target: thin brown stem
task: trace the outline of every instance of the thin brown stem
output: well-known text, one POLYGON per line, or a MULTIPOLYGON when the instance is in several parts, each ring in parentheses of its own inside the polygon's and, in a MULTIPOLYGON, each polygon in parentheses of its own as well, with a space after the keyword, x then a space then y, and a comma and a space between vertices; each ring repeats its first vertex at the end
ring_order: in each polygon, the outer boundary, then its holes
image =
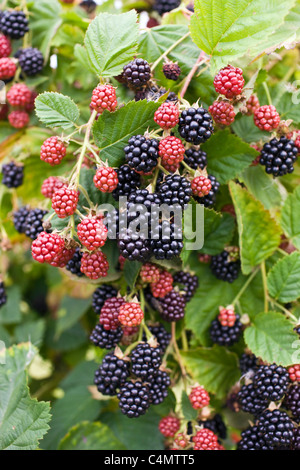
POLYGON ((202 50, 197 60, 192 68, 189 73, 185 81, 180 93, 180 97, 182 100, 189 86, 191 81, 197 70, 203 60, 205 56, 205 54, 202 50))

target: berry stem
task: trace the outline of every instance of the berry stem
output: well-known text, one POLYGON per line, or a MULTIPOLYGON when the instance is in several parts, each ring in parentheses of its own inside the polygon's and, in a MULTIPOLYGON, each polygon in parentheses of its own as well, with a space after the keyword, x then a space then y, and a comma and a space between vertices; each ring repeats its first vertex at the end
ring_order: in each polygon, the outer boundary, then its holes
POLYGON ((90 208, 94 207, 94 205, 89 196, 85 188, 80 184, 79 183, 78 188, 82 193, 87 201, 90 207, 90 208))
POLYGON ((180 367, 183 378, 185 378, 187 377, 187 373, 184 366, 180 353, 177 343, 176 338, 176 322, 172 322, 171 324, 172 340, 173 347, 175 354, 175 356, 177 360, 180 367))
POLYGON ((186 333, 184 329, 181 334, 182 343, 183 347, 183 351, 188 351, 189 347, 188 348, 188 343, 186 333))
POLYGON ((205 62, 206 59, 204 59, 205 55, 205 54, 202 50, 201 52, 193 67, 192 68, 189 73, 179 94, 180 98, 182 99, 184 96, 188 88, 190 83, 198 68, 201 64, 205 62))
POLYGON ((169 175, 170 174, 162 165, 158 164, 158 169, 162 171, 165 175, 169 175))
POLYGON ((196 172, 196 171, 192 169, 188 164, 187 166, 187 164, 184 160, 180 163, 188 170, 188 172, 194 176, 196 172))
POLYGON ((151 68, 151 72, 153 72, 157 66, 161 61, 165 57, 182 42, 187 38, 190 36, 190 32, 188 32, 174 43, 152 64, 151 68))
POLYGON ((259 271, 260 269, 258 266, 248 278, 247 280, 234 299, 230 304, 233 305, 237 304, 237 303, 252 281, 259 271))
POLYGON ((263 82, 263 86, 267 97, 268 103, 270 105, 272 105, 272 101, 270 93, 268 86, 266 82, 263 82))
POLYGON ((276 301, 273 298, 269 297, 268 297, 271 304, 275 306, 280 309, 283 313, 285 313, 287 317, 289 317, 297 326, 297 324, 299 320, 287 309, 281 305, 276 301))

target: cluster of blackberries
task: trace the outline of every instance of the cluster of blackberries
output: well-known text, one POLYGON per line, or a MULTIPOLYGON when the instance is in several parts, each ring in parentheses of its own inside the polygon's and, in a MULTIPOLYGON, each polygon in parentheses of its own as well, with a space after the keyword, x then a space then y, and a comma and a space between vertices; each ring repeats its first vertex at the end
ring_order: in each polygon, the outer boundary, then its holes
POLYGON ((14 212, 13 216, 13 220, 15 228, 19 233, 23 233, 34 241, 40 233, 44 231, 43 222, 44 217, 47 213, 47 211, 38 208, 34 209, 30 209, 25 205, 18 210, 14 212))

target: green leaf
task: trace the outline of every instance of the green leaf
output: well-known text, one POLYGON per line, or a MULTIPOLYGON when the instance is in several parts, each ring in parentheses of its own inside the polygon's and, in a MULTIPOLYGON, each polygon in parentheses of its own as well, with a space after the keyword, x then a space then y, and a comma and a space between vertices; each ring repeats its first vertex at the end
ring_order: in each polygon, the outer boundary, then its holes
POLYGON ((200 348, 186 352, 184 350, 181 354, 184 362, 187 369, 195 380, 205 387, 208 392, 216 394, 216 398, 224 398, 230 389, 240 377, 240 372, 238 366, 238 359, 236 355, 219 346, 215 346, 212 348, 200 348))
POLYGON ((196 420, 197 418, 198 412, 192 406, 188 396, 186 392, 184 391, 182 391, 181 402, 181 407, 184 418, 189 421, 196 420))
POLYGON ((29 2, 29 9, 30 13, 29 17, 30 23, 30 30, 32 34, 33 47, 37 47, 43 54, 47 62, 52 40, 62 22, 60 17, 61 9, 60 3, 56 0, 51 0, 51 3, 47 0, 36 0, 29 2))
POLYGON ((126 282, 128 286, 132 289, 135 287, 136 281, 140 271, 142 265, 143 264, 137 261, 128 261, 128 259, 125 263, 124 268, 124 277, 126 282))
POLYGON ((216 132, 201 148, 208 154, 208 173, 214 175, 221 184, 225 183, 239 175, 242 170, 249 166, 254 159, 258 156, 258 152, 249 145, 236 136, 231 134, 229 130, 216 132))
POLYGON ((17 344, 18 343, 29 341, 34 345, 38 347, 42 341, 45 333, 46 325, 45 319, 40 319, 33 321, 27 321, 22 323, 16 327, 14 333, 17 344))
POLYGON ((109 166, 119 166, 124 160, 124 148, 131 136, 138 134, 144 134, 148 127, 155 128, 153 117, 156 110, 159 106, 159 103, 149 102, 143 100, 136 102, 131 102, 113 113, 105 111, 94 125, 93 129, 93 133, 96 143, 100 150, 102 161, 108 161, 109 166))
POLYGON ((67 129, 71 127, 75 124, 79 117, 79 109, 73 101, 67 96, 57 93, 49 92, 45 92, 37 97, 35 101, 36 113, 39 119, 48 127, 53 127, 51 128, 59 127, 63 129, 67 129))
MULTIPOLYGON (((234 62, 246 54, 250 57, 254 57, 264 51, 268 37, 274 33, 284 22, 284 18, 295 4, 295 0, 269 0, 265 1, 259 0, 241 0, 238 2, 232 2, 232 0, 195 0, 195 12, 191 19, 190 27, 192 38, 199 48, 211 56, 212 73, 223 66, 234 62)), ((274 38, 274 45, 278 45, 276 37, 274 38)))
POLYGON ((271 256, 280 243, 280 229, 275 221, 271 216, 269 212, 265 210, 261 202, 254 199, 248 191, 244 189, 239 185, 231 182, 230 189, 236 212, 239 231, 240 247, 240 251, 242 270, 244 274, 249 274, 253 268, 270 256, 271 256))
POLYGON ((40 402, 30 397, 27 381, 27 374, 26 369, 32 360, 37 351, 29 343, 11 347, 6 350, 5 359, 5 363, 0 366, 0 450, 34 450, 38 447, 38 443, 43 437, 49 428, 48 423, 50 420, 50 403, 40 402))
POLYGON ((210 255, 214 255, 218 254, 223 250, 225 245, 230 242, 233 236, 235 225, 235 220, 231 215, 226 213, 222 214, 218 213, 211 209, 204 208, 204 245, 201 251, 205 253, 210 255))
POLYGON ((295 363, 294 358, 296 354, 298 341, 298 337, 297 333, 293 331, 293 326, 280 312, 271 312, 267 313, 261 313, 256 316, 252 325, 246 329, 244 335, 246 344, 249 348, 256 356, 269 363, 275 363, 284 366, 288 366, 295 363))
POLYGON ((71 428, 67 435, 62 440, 59 445, 59 450, 90 450, 124 450, 125 448, 122 444, 105 424, 98 422, 93 423, 87 422, 83 422, 71 428))
POLYGON ((245 183, 248 189, 255 198, 262 202, 263 206, 268 210, 275 207, 281 206, 283 199, 286 194, 286 190, 285 189, 276 178, 272 178, 271 176, 266 174, 265 170, 260 166, 253 166, 246 169, 239 178, 241 182, 245 183))
POLYGON ((79 321, 86 311, 91 304, 90 299, 82 299, 65 296, 62 301, 57 313, 56 328, 56 337, 58 338, 62 333, 70 328, 79 321))
POLYGON ((121 73, 123 68, 132 58, 135 54, 137 49, 138 33, 137 13, 133 10, 129 12, 116 15, 105 13, 99 14, 91 23, 86 33, 85 42, 88 60, 91 68, 99 75, 103 77, 110 77, 115 76, 121 73))
POLYGON ((261 131, 256 125, 255 127, 253 116, 247 116, 243 116, 237 117, 231 127, 236 135, 249 144, 258 142, 259 140, 264 139, 266 140, 269 139, 269 133, 261 131))
POLYGON ((281 216, 281 226, 288 237, 295 247, 300 248, 300 220, 299 216, 300 208, 300 186, 298 186, 293 193, 288 196, 286 200, 282 209, 281 216))
POLYGON ((268 289, 270 294, 274 299, 278 299, 280 302, 285 303, 293 301, 300 297, 300 252, 295 252, 290 255, 285 257, 276 263, 268 274, 268 289))

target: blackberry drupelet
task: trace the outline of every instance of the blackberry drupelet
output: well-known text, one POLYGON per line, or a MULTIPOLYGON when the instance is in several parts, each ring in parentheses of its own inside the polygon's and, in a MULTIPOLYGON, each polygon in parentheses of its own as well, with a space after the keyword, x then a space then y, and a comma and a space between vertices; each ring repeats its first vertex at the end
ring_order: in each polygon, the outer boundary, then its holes
POLYGON ((78 246, 76 249, 76 251, 72 259, 67 263, 66 268, 70 272, 78 277, 82 277, 85 275, 81 272, 80 267, 81 269, 81 261, 83 254, 78 246))
POLYGON ((128 230, 126 235, 118 240, 118 244, 121 256, 130 261, 136 261, 145 262, 149 260, 151 254, 150 239, 141 238, 138 234, 131 234, 128 230))
POLYGON ((168 388, 171 384, 171 381, 169 375, 164 371, 160 370, 159 369, 157 373, 149 385, 150 398, 151 404, 156 405, 158 405, 164 401, 168 394, 168 388))
POLYGON ((205 108, 192 108, 182 111, 179 121, 178 127, 178 131, 181 137, 188 142, 198 145, 206 141, 210 138, 214 131, 212 117, 205 108))
POLYGON ((257 390, 253 384, 249 384, 247 385, 243 385, 241 389, 238 394, 238 400, 241 407, 243 411, 250 413, 257 417, 263 413, 267 409, 269 401, 265 398, 261 397, 257 390))
POLYGON ((223 346, 230 346, 238 342, 241 336, 242 332, 243 326, 239 319, 239 315, 237 315, 236 320, 234 326, 230 327, 226 326, 222 326, 218 319, 216 319, 211 323, 210 332, 210 336, 213 343, 223 346))
POLYGON ((26 227, 26 220, 30 212, 30 210, 27 206, 23 206, 18 210, 13 213, 13 220, 14 226, 17 232, 21 233, 25 233, 26 227))
POLYGON ((213 175, 208 175, 208 178, 211 182, 211 188, 209 192, 206 196, 199 198, 200 197, 195 197, 195 198, 199 204, 203 204, 205 207, 210 208, 215 204, 216 200, 216 195, 219 190, 220 186, 220 184, 213 175))
POLYGON ((2 175, 3 173, 2 184, 3 184, 9 188, 16 188, 22 185, 23 184, 24 172, 24 165, 20 166, 11 161, 11 162, 2 166, 2 175))
POLYGON ((128 196, 132 192, 139 188, 141 184, 141 180, 139 175, 126 164, 120 166, 117 170, 118 180, 118 184, 116 189, 112 192, 114 199, 118 200, 120 196, 128 196))
POLYGON ((104 358, 102 364, 96 372, 94 382, 97 387, 98 391, 103 394, 113 396, 117 394, 117 389, 124 383, 125 383, 129 375, 129 362, 119 358, 112 353, 108 353, 104 358))
POLYGON ((163 220, 158 227, 158 238, 155 233, 152 233, 150 245, 154 256, 157 260, 170 259, 174 258, 179 256, 183 248, 183 244, 182 233, 180 229, 175 227, 173 222, 169 222, 168 220, 163 220))
POLYGON ((124 66, 123 71, 123 75, 129 85, 133 86, 135 88, 139 88, 146 84, 150 80, 151 74, 150 66, 147 61, 141 58, 137 58, 132 61, 128 64, 124 66))
POLYGON ((294 169, 293 165, 297 157, 298 149, 295 144, 293 140, 290 140, 283 136, 279 140, 275 138, 269 142, 264 145, 261 154, 259 162, 261 165, 265 166, 266 173, 271 174, 275 176, 282 176, 288 173, 292 173, 294 169))
POLYGON ((184 295, 186 302, 189 302, 193 296, 198 287, 199 283, 197 275, 193 275, 188 272, 181 271, 176 273, 173 277, 175 283, 181 284, 184 287, 180 289, 184 291, 184 295))
POLYGON ((43 224, 43 220, 44 216, 48 213, 48 211, 37 208, 32 210, 31 210, 26 220, 25 235, 33 240, 37 238, 40 233, 44 231, 43 224))
POLYGON ((20 51, 19 57, 19 63, 23 73, 28 76, 32 77, 38 74, 43 70, 44 60, 43 54, 36 48, 27 48, 20 51))
POLYGON ((239 275, 240 269, 240 261, 230 261, 230 254, 225 250, 218 255, 212 256, 211 261, 211 265, 210 265, 212 273, 214 274, 217 279, 231 283, 235 281, 239 275))
POLYGON ((117 297, 118 292, 117 291, 113 286, 103 284, 95 290, 93 294, 92 301, 92 306, 96 314, 100 314, 102 308, 106 300, 112 297, 117 297))
POLYGON ((247 429, 241 433, 241 440, 239 441, 237 450, 242 451, 258 450, 261 451, 274 450, 273 447, 266 442, 263 436, 261 436, 256 425, 247 429))
POLYGON ((264 438, 268 445, 276 447, 277 446, 288 446, 291 444, 293 437, 293 432, 294 426, 288 415, 284 412, 278 409, 272 410, 267 410, 261 415, 257 426, 258 428, 259 435, 264 438))
POLYGON ((287 390, 289 382, 289 375, 287 371, 284 367, 274 364, 270 365, 264 365, 259 367, 255 374, 253 378, 253 382, 256 388, 259 395, 264 398, 271 401, 277 401, 281 399, 284 395, 287 390))
POLYGON ((300 387, 299 383, 294 385, 290 386, 285 396, 284 403, 284 407, 288 410, 290 410, 294 419, 297 423, 300 423, 300 387))
POLYGON ((129 167, 139 173, 144 174, 150 174, 157 165, 158 161, 158 146, 159 142, 155 139, 148 139, 144 136, 140 135, 135 135, 130 138, 127 145, 124 149, 126 162, 128 163, 129 167))
POLYGON ((7 297, 4 282, 2 281, 0 281, 0 308, 4 305, 5 305, 7 301, 7 297))
MULTIPOLYGON (((155 325, 153 326, 148 326, 148 328, 152 334, 156 339, 158 343, 161 353, 164 354, 171 341, 171 333, 170 333, 165 329, 163 325, 155 325)), ((146 337, 145 332, 143 336, 143 341, 146 341, 146 337)))
POLYGON ((207 165, 207 154, 199 148, 199 149, 192 147, 188 149, 187 149, 185 153, 184 160, 187 164, 189 166, 193 169, 195 170, 199 167, 202 171, 207 165))
POLYGON ((201 427, 201 425, 205 428, 210 430, 215 433, 218 437, 222 439, 226 439, 227 435, 227 429, 225 424, 220 414, 216 414, 212 419, 209 419, 205 421, 199 421, 198 423, 201 427))
POLYGON ((155 0, 155 2, 153 6, 153 9, 158 12, 161 16, 165 13, 169 12, 176 8, 180 5, 180 0, 155 0))
POLYGON ((23 38, 25 34, 29 31, 28 21, 24 13, 20 11, 5 11, 1 13, 0 22, 0 29, 4 35, 9 37, 13 39, 19 39, 23 38))
POLYGON ((251 371, 255 372, 258 368, 259 367, 258 365, 259 361, 257 357, 253 354, 249 354, 243 353, 240 359, 239 364, 241 371, 242 375, 243 375, 251 371))
POLYGON ((159 347, 154 347, 147 343, 140 343, 132 350, 131 355, 132 372, 136 377, 140 378, 145 382, 151 382, 154 378, 160 366, 162 361, 161 352, 159 347))
POLYGON ((185 314, 185 310, 186 302, 184 297, 174 290, 173 290, 164 297, 164 298, 159 301, 159 311, 161 316, 164 321, 171 322, 176 322, 183 318, 185 314))
POLYGON ((129 381, 123 384, 120 388, 118 395, 119 402, 119 406, 123 414, 130 418, 136 418, 140 416, 145 414, 150 405, 150 395, 149 388, 140 381, 133 382, 129 381))
POLYGON ((166 176, 162 182, 158 187, 158 192, 161 197, 163 203, 169 205, 179 205, 183 208, 186 208, 191 198, 192 193, 191 184, 187 179, 177 174, 166 176))
POLYGON ((97 324, 91 334, 90 337, 91 342, 95 345, 103 349, 112 349, 120 342, 123 335, 123 331, 121 327, 120 327, 115 330, 105 330, 101 324, 97 324))

